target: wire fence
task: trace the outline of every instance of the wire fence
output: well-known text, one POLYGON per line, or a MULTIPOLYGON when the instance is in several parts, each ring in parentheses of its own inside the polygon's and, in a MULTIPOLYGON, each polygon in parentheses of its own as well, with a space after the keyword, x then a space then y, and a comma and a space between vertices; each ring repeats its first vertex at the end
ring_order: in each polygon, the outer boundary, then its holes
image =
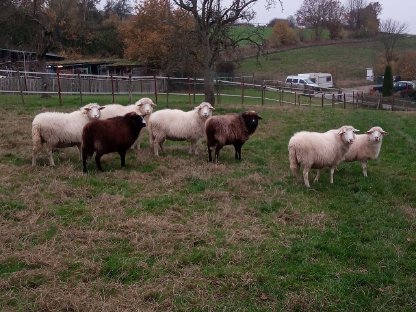
MULTIPOLYGON (((204 80, 197 78, 180 78, 160 76, 111 76, 78 74, 52 73, 9 71, 0 70, 0 94, 20 97, 22 103, 25 104, 25 99, 35 95, 50 96, 56 96, 61 106, 66 96, 78 97, 81 105, 95 96, 107 96, 108 102, 116 103, 120 97, 127 98, 129 103, 133 103, 133 98, 144 95, 153 97, 156 103, 162 103, 169 107, 170 103, 175 102, 175 97, 180 97, 181 100, 185 99, 191 105, 198 103, 204 99, 204 80)), ((392 110, 402 110, 411 111, 416 110, 416 103, 396 97, 383 97, 377 94, 371 94, 360 91, 344 92, 338 89, 323 89, 319 91, 288 85, 279 81, 255 81, 254 77, 238 77, 238 79, 227 78, 227 79, 218 78, 214 80, 216 105, 220 106, 229 103, 254 104, 270 104, 321 107, 366 108, 392 110)))

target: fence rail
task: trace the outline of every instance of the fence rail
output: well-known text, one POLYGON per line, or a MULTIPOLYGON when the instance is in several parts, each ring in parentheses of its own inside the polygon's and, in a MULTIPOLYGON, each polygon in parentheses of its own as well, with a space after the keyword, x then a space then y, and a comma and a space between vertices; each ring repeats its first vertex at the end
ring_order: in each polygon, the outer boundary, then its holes
MULTIPOLYGON (((78 95, 82 104, 83 96, 110 95, 114 104, 116 96, 123 95, 128 97, 131 104, 133 95, 153 95, 158 103, 158 97, 163 97, 168 106, 170 97, 177 95, 188 97, 190 104, 194 104, 199 99, 204 96, 204 80, 197 78, 179 78, 159 76, 112 76, 75 74, 46 73, 11 71, 0 70, 0 94, 20 94, 23 103, 25 96, 41 94, 54 95, 59 96, 59 103, 62 104, 62 97, 69 95, 78 95)), ((411 101, 407 101, 397 97, 384 97, 356 91, 350 92, 343 92, 337 89, 326 89, 318 92, 305 88, 295 88, 278 81, 265 81, 257 82, 253 79, 242 79, 235 81, 215 79, 215 89, 217 105, 229 99, 238 99, 242 104, 249 103, 256 103, 267 104, 272 103, 316 107, 331 107, 356 108, 360 107, 390 110, 416 110, 416 104, 411 101)))

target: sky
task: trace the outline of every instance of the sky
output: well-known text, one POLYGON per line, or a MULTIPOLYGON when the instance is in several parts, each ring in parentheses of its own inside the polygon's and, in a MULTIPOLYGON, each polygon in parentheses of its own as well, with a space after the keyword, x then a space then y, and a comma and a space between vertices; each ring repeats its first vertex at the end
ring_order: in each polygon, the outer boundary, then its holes
MULTIPOLYGON (((381 20, 391 19, 407 25, 407 33, 416 35, 416 20, 415 16, 416 10, 416 0, 367 0, 367 3, 374 2, 379 2, 382 6, 382 11, 380 16, 381 20)), ((283 4, 283 12, 279 3, 273 8, 268 11, 264 8, 266 0, 259 0, 257 4, 253 7, 256 13, 256 18, 251 22, 265 24, 275 18, 286 18, 291 15, 295 15, 296 11, 301 7, 303 0, 282 0, 283 4)), ((342 4, 346 5, 346 0, 341 0, 342 4)))

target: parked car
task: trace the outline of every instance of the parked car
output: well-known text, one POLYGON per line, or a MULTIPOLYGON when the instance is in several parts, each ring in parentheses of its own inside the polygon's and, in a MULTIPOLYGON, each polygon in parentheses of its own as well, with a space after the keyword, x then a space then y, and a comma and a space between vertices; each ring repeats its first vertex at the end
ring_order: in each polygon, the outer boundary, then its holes
POLYGON ((394 87, 393 88, 394 92, 398 92, 398 91, 414 89, 415 88, 415 84, 411 81, 399 81, 394 83, 394 87))
MULTIPOLYGON (((397 92, 405 90, 410 90, 415 88, 415 84, 411 81, 398 81, 394 83, 393 88, 393 92, 397 92)), ((383 88, 383 85, 381 84, 374 86, 373 89, 375 91, 382 92, 383 88)))
POLYGON ((320 90, 320 86, 317 84, 311 81, 310 79, 298 76, 288 76, 285 81, 286 84, 289 85, 297 87, 305 87, 311 90, 315 90, 318 91, 320 90))

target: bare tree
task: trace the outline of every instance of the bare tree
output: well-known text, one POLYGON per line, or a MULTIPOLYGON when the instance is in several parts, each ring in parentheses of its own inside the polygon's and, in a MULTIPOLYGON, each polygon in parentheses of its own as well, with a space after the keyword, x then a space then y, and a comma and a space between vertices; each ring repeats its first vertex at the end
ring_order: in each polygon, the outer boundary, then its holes
MULTIPOLYGON (((177 6, 191 14, 195 21, 195 28, 197 39, 202 48, 196 56, 198 63, 203 67, 205 100, 213 104, 215 103, 214 86, 214 72, 215 64, 219 59, 220 53, 228 48, 238 46, 242 38, 235 39, 229 36, 229 27, 233 25, 238 21, 251 21, 256 14, 252 11, 252 6, 260 0, 234 0, 230 1, 220 0, 172 0, 177 6)), ((266 0, 267 6, 270 7, 277 3, 282 4, 282 0, 266 0)), ((250 38, 245 38, 245 40, 250 40, 250 38)))
POLYGON ((381 34, 380 39, 384 46, 385 58, 387 64, 391 64, 394 58, 394 50, 398 40, 401 38, 407 29, 407 25, 391 19, 388 19, 381 22, 380 27, 380 32, 381 34))

